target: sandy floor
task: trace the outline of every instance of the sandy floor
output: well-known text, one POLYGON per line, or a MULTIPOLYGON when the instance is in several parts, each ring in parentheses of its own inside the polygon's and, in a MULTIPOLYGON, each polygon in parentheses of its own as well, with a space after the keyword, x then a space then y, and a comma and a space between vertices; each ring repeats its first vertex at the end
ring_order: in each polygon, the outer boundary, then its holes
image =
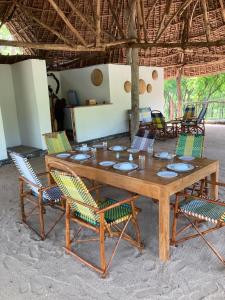
MULTIPOLYGON (((219 300, 225 299, 225 269, 203 243, 200 239, 190 241, 176 248, 171 246, 171 258, 169 262, 164 264, 158 260, 158 206, 147 199, 142 198, 137 203, 142 209, 139 219, 145 249, 141 255, 125 242, 121 243, 108 277, 103 280, 96 274, 70 256, 65 255, 63 250, 64 240, 64 222, 62 221, 50 235, 48 239, 42 242, 21 223, 18 206, 17 172, 13 165, 7 165, 0 168, 0 299, 4 300, 37 299, 77 299, 124 299, 212 299, 219 300)), ((205 157, 220 159, 221 179, 225 180, 225 155, 224 151, 225 139, 225 126, 212 125, 207 127, 207 134, 205 144, 205 157)), ((224 229, 207 236, 225 255, 224 242, 224 229)), ((83 245, 81 251, 90 258, 98 257, 96 244, 92 248, 83 245), (87 254, 87 250, 92 251, 87 254)), ((161 149, 175 149, 175 140, 156 142, 156 148, 161 149)), ((31 159, 31 163, 38 172, 44 169, 43 158, 31 159)), ((113 194, 113 190, 108 190, 109 194, 113 194)), ((109 242, 109 246, 113 243, 109 242)))

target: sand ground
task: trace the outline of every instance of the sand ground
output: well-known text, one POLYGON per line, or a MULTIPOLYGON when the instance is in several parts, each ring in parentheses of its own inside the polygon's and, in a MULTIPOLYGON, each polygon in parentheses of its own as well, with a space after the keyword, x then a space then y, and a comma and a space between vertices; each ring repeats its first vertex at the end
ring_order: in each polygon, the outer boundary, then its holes
MULTIPOLYGON (((81 264, 72 257, 65 254, 63 249, 64 243, 64 221, 61 222, 45 241, 39 241, 37 237, 21 223, 18 205, 18 195, 17 172, 13 164, 0 167, 0 300, 40 299, 69 300, 91 299, 96 300, 119 299, 123 300, 130 299, 212 299, 219 300, 225 299, 225 268, 209 250, 200 239, 189 241, 177 247, 171 247, 171 259, 166 263, 161 263, 158 258, 158 206, 148 199, 142 198, 136 203, 142 209, 139 219, 145 249, 141 255, 125 242, 121 243, 107 279, 102 280, 98 275, 81 264)), ((207 125, 204 155, 209 158, 220 160, 220 179, 225 181, 225 126, 207 125)), ((224 238, 224 231, 223 229, 207 236, 225 256, 224 238)), ((98 248, 96 243, 91 246, 83 245, 80 250, 90 259, 98 257, 98 248)), ((156 141, 156 149, 175 149, 175 140, 156 141)), ((31 159, 31 163, 38 172, 44 170, 44 158, 31 159)), ((112 195, 119 193, 112 189, 108 189, 103 192, 112 195)), ((109 240, 107 248, 108 254, 113 243, 109 240)), ((120 142, 129 142, 123 138, 120 142)), ((85 237, 90 232, 84 232, 85 237)), ((117 140, 110 143, 118 143, 117 140)))

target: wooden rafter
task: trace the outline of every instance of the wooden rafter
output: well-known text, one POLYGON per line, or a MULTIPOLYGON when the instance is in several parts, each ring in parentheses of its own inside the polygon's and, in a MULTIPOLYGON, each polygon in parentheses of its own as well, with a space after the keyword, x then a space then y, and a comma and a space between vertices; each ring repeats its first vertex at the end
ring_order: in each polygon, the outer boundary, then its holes
POLYGON ((222 19, 223 17, 223 22, 225 22, 225 9, 224 5, 223 0, 219 0, 220 5, 221 9, 222 19))
POLYGON ((76 37, 83 46, 87 47, 87 45, 84 39, 74 26, 73 26, 65 15, 64 13, 55 2, 54 0, 48 0, 49 2, 57 13, 61 18, 70 30, 76 37))
POLYGON ((206 0, 201 0, 201 4, 203 12, 203 18, 205 26, 206 38, 207 42, 208 41, 210 40, 210 27, 207 11, 207 7, 206 0))
POLYGON ((0 46, 22 47, 25 48, 39 49, 51 51, 60 51, 79 52, 100 52, 104 51, 104 48, 103 47, 99 48, 101 47, 93 47, 87 48, 86 46, 80 45, 75 46, 77 47, 73 47, 63 44, 56 44, 36 43, 29 43, 21 41, 4 40, 0 40, 0 46))
POLYGON ((3 17, 0 24, 0 30, 1 28, 8 20, 15 10, 16 8, 16 0, 13 0, 11 4, 10 2, 3 17))
POLYGON ((165 10, 161 20, 160 21, 160 25, 156 35, 156 40, 158 40, 158 37, 161 36, 161 32, 163 29, 164 28, 166 19, 170 12, 171 4, 172 4, 172 0, 167 0, 166 3, 165 10))
POLYGON ((153 4, 149 9, 146 15, 145 21, 147 22, 156 5, 158 1, 159 0, 154 0, 154 3, 153 4))
POLYGON ((100 20, 100 0, 97 0, 96 3, 96 18, 95 16, 96 22, 96 46, 99 46, 100 44, 101 27, 100 20))
POLYGON ((124 33, 118 18, 120 16, 117 16, 111 2, 111 0, 107 0, 109 6, 110 12, 111 12, 113 17, 115 21, 119 32, 122 39, 126 38, 125 37, 124 33))
POLYGON ((143 25, 144 37, 144 38, 147 43, 148 37, 147 39, 147 34, 146 23, 145 16, 144 11, 145 13, 144 6, 144 0, 140 0, 141 2, 141 13, 143 25))

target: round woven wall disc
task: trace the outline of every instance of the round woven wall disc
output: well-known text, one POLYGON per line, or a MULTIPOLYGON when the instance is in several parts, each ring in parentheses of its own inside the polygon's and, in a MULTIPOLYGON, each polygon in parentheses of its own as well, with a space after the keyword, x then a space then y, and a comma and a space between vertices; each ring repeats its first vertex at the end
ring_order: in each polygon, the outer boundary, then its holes
POLYGON ((143 79, 139 79, 139 94, 144 94, 146 91, 146 84, 144 80, 143 79))
POLYGON ((124 85, 124 89, 126 93, 130 93, 131 91, 131 82, 129 81, 125 81, 124 85))
POLYGON ((149 82, 149 84, 147 84, 147 93, 151 93, 152 91, 152 86, 149 82))
POLYGON ((91 74, 91 80, 93 84, 93 85, 98 86, 100 86, 102 84, 103 80, 103 75, 101 70, 99 69, 94 69, 91 74))
POLYGON ((153 80, 157 80, 158 78, 158 71, 157 70, 153 70, 152 73, 152 78, 153 80))

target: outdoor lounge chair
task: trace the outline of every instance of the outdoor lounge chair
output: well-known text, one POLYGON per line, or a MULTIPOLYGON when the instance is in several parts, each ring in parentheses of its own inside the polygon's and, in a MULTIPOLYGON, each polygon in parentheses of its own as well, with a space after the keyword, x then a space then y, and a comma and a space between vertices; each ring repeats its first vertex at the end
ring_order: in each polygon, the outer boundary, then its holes
MULTIPOLYGON (((223 264, 225 265, 225 259, 205 237, 205 234, 221 228, 225 226, 225 201, 211 199, 208 197, 200 197, 185 195, 184 200, 180 201, 179 200, 180 195, 177 195, 175 205, 174 212, 174 216, 172 229, 172 233, 171 244, 176 245, 190 239, 197 237, 201 237, 206 243, 223 264), (180 216, 185 217, 188 222, 188 224, 177 231, 177 221, 180 216), (191 227, 198 233, 186 235, 178 239, 178 236, 191 227), (198 228, 201 222, 204 222, 204 227, 206 222, 213 225, 213 226, 209 228, 202 231, 198 228)), ((225 188, 225 183, 220 183, 216 182, 215 184, 220 188, 225 188)), ((223 244, 223 241, 220 242, 223 244)), ((207 183, 211 184, 210 182, 207 183)))
POLYGON ((133 195, 125 199, 118 201, 110 198, 100 201, 98 186, 94 187, 88 190, 83 182, 70 168, 56 162, 49 165, 51 174, 55 181, 59 186, 65 197, 66 201, 66 252, 74 256, 89 267, 100 273, 104 278, 111 264, 121 238, 129 242, 140 250, 142 249, 140 238, 140 232, 136 217, 138 211, 134 204, 134 200, 138 198, 138 195, 133 195), (99 241, 100 261, 100 266, 95 265, 78 254, 72 247, 73 240, 77 244, 80 242, 94 242, 99 241), (105 236, 118 238, 110 258, 107 263, 105 255, 105 236), (98 238, 84 239, 79 239, 79 233, 83 227, 91 230, 97 234, 98 238), (130 221, 133 223, 136 234, 136 239, 134 239, 124 231, 130 221), (80 227, 76 236, 72 240, 70 235, 71 233, 70 222, 78 223, 80 227), (91 195, 91 191, 95 191, 96 199, 91 195), (60 171, 60 168, 66 170, 67 173, 60 171), (123 223, 124 227, 120 227, 123 223))
POLYGON ((16 166, 21 176, 19 178, 19 186, 20 204, 22 220, 27 226, 40 236, 43 241, 63 216, 65 209, 61 205, 61 198, 62 194, 60 190, 57 186, 44 186, 38 176, 47 176, 50 174, 48 172, 37 174, 34 171, 29 162, 26 158, 15 152, 11 152, 10 155, 16 166), (57 213, 57 217, 52 223, 47 231, 45 229, 45 224, 44 215, 46 211, 47 206, 60 210, 60 214, 57 213), (36 229, 28 220, 32 215, 34 218, 34 213, 37 209, 39 216, 38 220, 39 224, 39 229, 36 229), (27 208, 28 202, 31 204, 32 208, 27 208))
POLYGON ((139 149, 139 150, 143 151, 147 151, 148 148, 153 146, 155 139, 155 134, 150 130, 143 128, 139 128, 138 132, 136 134, 132 143, 131 148, 139 149))
POLYGON ((46 143, 48 154, 53 154, 63 152, 72 151, 72 148, 70 144, 66 135, 65 131, 61 131, 59 132, 55 132, 43 134, 46 143))
POLYGON ((152 112, 151 110, 152 122, 152 129, 155 131, 156 137, 161 138, 175 137, 177 134, 175 126, 171 122, 167 122, 166 123, 165 118, 161 112, 157 110, 153 110, 152 112))
POLYGON ((181 122, 181 132, 188 133, 198 133, 205 134, 205 121, 204 121, 208 106, 208 102, 204 102, 202 106, 202 108, 197 118, 193 118, 190 120, 188 120, 181 122))

